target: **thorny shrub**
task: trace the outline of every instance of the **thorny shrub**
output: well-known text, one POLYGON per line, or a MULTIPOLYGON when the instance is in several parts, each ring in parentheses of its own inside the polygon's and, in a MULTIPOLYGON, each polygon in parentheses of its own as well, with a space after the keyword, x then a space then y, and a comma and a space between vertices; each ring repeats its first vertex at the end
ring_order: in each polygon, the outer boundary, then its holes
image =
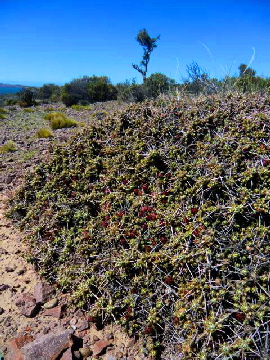
POLYGON ((244 96, 229 94, 226 99, 215 97, 201 98, 192 103, 157 101, 131 106, 125 111, 102 120, 102 124, 85 129, 67 145, 58 146, 52 154, 50 162, 41 164, 34 173, 26 177, 25 184, 11 201, 12 209, 10 213, 26 231, 26 239, 30 247, 29 260, 36 265, 42 275, 58 285, 59 289, 71 292, 75 303, 87 310, 92 321, 107 323, 111 321, 122 324, 129 334, 137 334, 154 339, 152 356, 163 348, 172 353, 176 347, 180 359, 260 359, 269 357, 269 304, 270 216, 269 212, 270 192, 270 158, 269 153, 270 97, 244 96))

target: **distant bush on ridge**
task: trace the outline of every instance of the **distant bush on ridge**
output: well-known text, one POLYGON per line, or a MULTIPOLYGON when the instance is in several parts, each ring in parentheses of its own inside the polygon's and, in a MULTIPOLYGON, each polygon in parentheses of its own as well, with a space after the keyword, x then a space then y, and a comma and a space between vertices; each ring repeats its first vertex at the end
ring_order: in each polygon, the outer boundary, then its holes
POLYGON ((90 77, 86 76, 81 77, 83 78, 74 79, 69 83, 65 84, 62 90, 61 98, 63 102, 66 106, 70 106, 79 104, 81 105, 85 105, 96 102, 103 101, 115 100, 117 97, 117 90, 115 86, 111 84, 110 79, 106 76, 100 76, 102 77, 94 76, 90 77))

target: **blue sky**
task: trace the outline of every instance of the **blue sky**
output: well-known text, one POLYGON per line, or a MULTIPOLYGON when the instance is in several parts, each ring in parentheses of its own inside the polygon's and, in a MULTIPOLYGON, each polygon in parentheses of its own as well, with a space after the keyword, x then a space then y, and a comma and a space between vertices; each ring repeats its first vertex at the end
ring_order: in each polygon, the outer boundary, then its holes
POLYGON ((186 65, 195 61, 213 77, 221 78, 228 74, 233 75, 238 74, 238 67, 240 63, 248 64, 255 52, 251 67, 255 69, 258 75, 270 77, 270 0, 211 1, 149 0, 134 1, 128 0, 43 0, 0 0, 0 82, 17 83, 28 85, 39 85, 50 82, 61 84, 84 75, 107 75, 114 84, 135 77, 141 83, 141 75, 132 68, 132 63, 139 64, 142 56, 142 49, 135 39, 139 30, 143 28, 147 29, 151 37, 161 35, 157 48, 153 51, 149 65, 148 75, 159 71, 180 82, 186 75, 186 65))

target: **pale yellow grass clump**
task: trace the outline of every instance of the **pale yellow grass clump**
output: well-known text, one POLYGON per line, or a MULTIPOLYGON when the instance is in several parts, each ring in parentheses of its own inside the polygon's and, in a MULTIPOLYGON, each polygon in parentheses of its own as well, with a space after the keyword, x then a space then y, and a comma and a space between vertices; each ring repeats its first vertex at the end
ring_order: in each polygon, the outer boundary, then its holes
POLYGON ((53 112, 48 114, 43 117, 47 120, 49 120, 50 126, 53 130, 64 128, 75 127, 82 125, 76 121, 65 116, 63 113, 59 112, 53 112))

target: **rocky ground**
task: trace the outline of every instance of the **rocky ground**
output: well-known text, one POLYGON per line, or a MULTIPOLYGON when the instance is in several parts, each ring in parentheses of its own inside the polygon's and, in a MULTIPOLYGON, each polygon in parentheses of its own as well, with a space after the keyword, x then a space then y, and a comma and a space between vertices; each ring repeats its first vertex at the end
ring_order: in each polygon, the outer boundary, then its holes
MULTIPOLYGON (((0 359, 21 360, 92 359, 96 358, 109 360, 124 359, 147 359, 147 343, 130 338, 119 327, 111 325, 104 328, 98 328, 84 312, 71 306, 69 295, 57 293, 54 287, 44 282, 30 264, 24 259, 27 249, 22 239, 24 235, 18 231, 13 223, 5 217, 7 206, 7 200, 13 193, 23 180, 24 174, 30 171, 41 161, 46 161, 49 156, 49 148, 55 143, 68 141, 69 137, 79 131, 79 128, 55 130, 53 139, 38 139, 35 135, 37 130, 47 125, 44 116, 52 105, 41 105, 31 111, 26 111, 17 107, 7 107, 6 119, 0 121, 0 146, 10 139, 16 144, 16 151, 0 154, 0 324, 1 328, 0 339, 0 359)), ((113 111, 118 107, 116 103, 94 105, 91 110, 78 111, 71 109, 63 109, 60 104, 53 105, 54 110, 60 110, 69 116, 88 125, 91 121, 100 120, 109 112, 113 111)))

